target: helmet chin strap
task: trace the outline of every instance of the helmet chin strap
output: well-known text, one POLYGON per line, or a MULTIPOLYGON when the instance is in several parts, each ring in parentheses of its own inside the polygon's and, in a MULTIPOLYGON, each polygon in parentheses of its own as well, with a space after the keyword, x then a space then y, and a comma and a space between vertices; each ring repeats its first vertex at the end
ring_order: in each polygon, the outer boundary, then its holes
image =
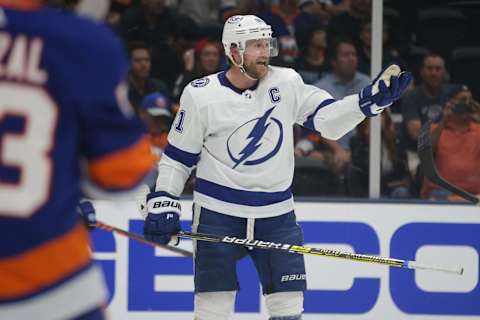
POLYGON ((241 56, 241 63, 237 64, 234 60, 233 57, 230 59, 233 64, 238 67, 241 72, 248 78, 252 80, 257 81, 260 79, 258 78, 256 78, 250 75, 244 66, 244 64, 243 53, 241 56))
POLYGON ((252 80, 258 81, 261 78, 256 78, 250 75, 243 65, 240 67, 240 71, 247 77, 252 80))

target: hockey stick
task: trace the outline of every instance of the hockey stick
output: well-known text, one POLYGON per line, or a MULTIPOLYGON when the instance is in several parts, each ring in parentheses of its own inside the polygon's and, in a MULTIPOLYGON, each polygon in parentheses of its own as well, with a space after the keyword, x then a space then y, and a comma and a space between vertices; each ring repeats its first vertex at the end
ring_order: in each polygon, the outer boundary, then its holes
POLYGON ((436 168, 432 147, 430 131, 431 123, 432 122, 428 121, 422 126, 420 133, 418 141, 418 153, 421 167, 425 176, 432 182, 445 189, 473 203, 473 204, 480 205, 480 199, 476 196, 450 183, 441 177, 436 168))
MULTIPOLYGON (((415 261, 404 260, 375 256, 345 252, 328 249, 314 248, 289 244, 239 238, 230 236, 221 236, 210 234, 187 232, 189 231, 180 231, 176 236, 202 241, 239 245, 250 248, 265 249, 301 254, 306 254, 338 258, 342 259, 372 263, 386 265, 392 267, 411 269, 419 269, 439 271, 461 275, 463 272, 463 267, 449 267, 429 265, 422 264, 415 261)), ((147 240, 141 235, 123 230, 101 222, 97 221, 96 226, 107 231, 115 232, 128 237, 147 244, 153 246, 164 248, 171 251, 179 253, 185 256, 192 256, 192 253, 186 250, 169 246, 161 245, 147 240)))
POLYGON ((96 227, 109 232, 113 232, 127 237, 154 247, 158 247, 180 254, 183 256, 193 256, 192 252, 187 250, 172 246, 165 245, 161 245, 146 239, 142 236, 138 234, 121 229, 110 225, 97 220, 95 227, 96 227))
POLYGON ((181 231, 176 236, 203 241, 240 245, 245 247, 280 251, 301 254, 305 254, 322 256, 338 258, 342 259, 386 265, 393 267, 412 269, 419 269, 439 271, 461 275, 463 272, 463 267, 448 267, 422 264, 415 261, 402 260, 398 259, 351 253, 328 249, 315 248, 304 246, 257 240, 252 240, 230 236, 220 236, 209 234, 181 231))

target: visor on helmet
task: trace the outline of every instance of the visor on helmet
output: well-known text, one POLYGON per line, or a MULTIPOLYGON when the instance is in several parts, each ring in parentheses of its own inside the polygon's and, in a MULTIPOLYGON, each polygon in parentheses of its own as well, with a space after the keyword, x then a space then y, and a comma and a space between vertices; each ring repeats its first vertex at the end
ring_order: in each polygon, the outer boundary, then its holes
POLYGON ((278 42, 276 38, 265 38, 261 39, 252 39, 245 41, 245 46, 244 53, 253 55, 257 55, 264 54, 270 57, 276 57, 279 51, 278 46, 278 42))

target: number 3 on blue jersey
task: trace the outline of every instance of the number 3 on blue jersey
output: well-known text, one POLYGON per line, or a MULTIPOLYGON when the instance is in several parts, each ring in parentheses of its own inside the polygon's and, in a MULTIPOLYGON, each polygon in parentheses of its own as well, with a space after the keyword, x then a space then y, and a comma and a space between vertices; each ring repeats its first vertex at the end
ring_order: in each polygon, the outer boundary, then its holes
POLYGON ((52 174, 54 166, 51 154, 54 141, 57 120, 58 106, 43 89, 15 84, 2 83, 0 87, 0 142, 0 170, 0 202, 1 206, 0 215, 8 215, 15 218, 28 218, 40 207, 46 202, 51 191, 52 174))
POLYGON ((183 131, 183 125, 186 113, 186 111, 184 110, 182 110, 178 113, 176 122, 174 126, 174 127, 177 132, 182 133, 183 131))

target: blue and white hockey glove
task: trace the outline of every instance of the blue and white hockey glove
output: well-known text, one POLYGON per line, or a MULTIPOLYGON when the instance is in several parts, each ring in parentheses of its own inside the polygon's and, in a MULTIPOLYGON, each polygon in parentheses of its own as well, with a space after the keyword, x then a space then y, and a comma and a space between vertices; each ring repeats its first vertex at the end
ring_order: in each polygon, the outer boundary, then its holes
POLYGON ((144 234, 146 239, 163 245, 169 244, 174 245, 178 245, 178 237, 173 236, 181 230, 179 218, 181 211, 181 206, 178 197, 173 196, 165 192, 153 192, 147 195, 147 207, 148 213, 144 225, 144 234))
POLYGON ((382 71, 374 80, 370 85, 362 89, 359 94, 359 103, 361 111, 368 117, 372 117, 377 115, 392 104, 401 97, 409 85, 412 78, 411 72, 406 71, 402 71, 400 67, 395 64, 391 64, 382 71))
POLYGON ((77 208, 77 212, 81 217, 86 226, 90 229, 94 229, 96 225, 96 214, 95 209, 93 205, 90 201, 83 201, 78 204, 77 208))

